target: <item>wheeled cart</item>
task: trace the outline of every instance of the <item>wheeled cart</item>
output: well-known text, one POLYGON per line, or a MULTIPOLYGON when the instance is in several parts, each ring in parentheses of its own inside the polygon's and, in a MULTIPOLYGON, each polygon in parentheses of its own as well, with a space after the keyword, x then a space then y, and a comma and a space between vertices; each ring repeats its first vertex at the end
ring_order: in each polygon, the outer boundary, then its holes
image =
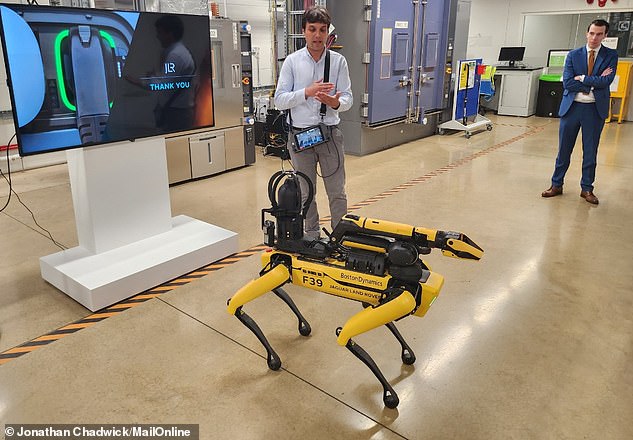
POLYGON ((492 122, 487 118, 479 114, 479 98, 481 77, 481 73, 485 67, 482 63, 482 59, 472 59, 470 60, 460 60, 459 65, 459 76, 456 84, 456 88, 453 101, 452 119, 443 123, 438 126, 438 134, 443 134, 448 130, 454 130, 465 131, 465 137, 469 139, 473 132, 481 130, 484 128, 489 131, 492 130, 492 122))

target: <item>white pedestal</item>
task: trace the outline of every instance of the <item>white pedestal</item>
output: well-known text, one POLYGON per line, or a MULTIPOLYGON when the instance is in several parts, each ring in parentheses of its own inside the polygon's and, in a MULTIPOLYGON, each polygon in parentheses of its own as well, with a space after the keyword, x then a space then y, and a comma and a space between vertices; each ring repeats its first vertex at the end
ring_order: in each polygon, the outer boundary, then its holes
POLYGON ((98 310, 236 252, 238 246, 237 233, 185 216, 171 217, 164 139, 151 139, 68 151, 67 155, 79 242, 80 246, 40 258, 41 277, 92 311, 98 310))

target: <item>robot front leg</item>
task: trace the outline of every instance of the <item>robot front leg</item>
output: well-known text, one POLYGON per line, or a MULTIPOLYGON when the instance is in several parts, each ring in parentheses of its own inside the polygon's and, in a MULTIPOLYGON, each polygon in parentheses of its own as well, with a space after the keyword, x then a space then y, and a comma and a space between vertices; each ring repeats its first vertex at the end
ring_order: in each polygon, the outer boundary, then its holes
POLYGON ((278 370, 281 366, 281 360, 270 344, 265 336, 257 324, 250 316, 243 312, 242 307, 238 307, 235 314, 239 321, 243 323, 248 329, 252 331, 267 351, 267 365, 272 370, 278 370))
POLYGON ((395 408, 399 403, 399 398, 374 361, 368 353, 351 339, 353 337, 410 314, 416 308, 416 302, 413 296, 408 291, 404 291, 389 302, 373 307, 369 307, 351 317, 343 327, 337 329, 337 340, 338 344, 344 346, 349 350, 372 371, 383 387, 383 401, 386 406, 390 408, 395 408))
POLYGON ((279 357, 273 349, 256 322, 242 310, 242 306, 247 303, 272 290, 278 289, 290 279, 290 273, 287 267, 283 264, 279 264, 270 270, 257 279, 251 281, 244 286, 232 297, 228 300, 227 311, 231 314, 235 315, 248 329, 252 331, 262 344, 267 352, 267 363, 270 369, 277 370, 281 367, 281 361, 279 357))
POLYGON ((415 363, 416 359, 415 355, 411 348, 410 348, 397 328, 393 322, 390 322, 385 325, 389 329, 399 342, 401 346, 401 358, 403 363, 407 365, 411 365, 415 363))
MULTIPOLYGON (((389 322, 384 325, 391 331, 391 332, 401 345, 401 358, 403 363, 407 365, 412 365, 417 360, 413 351, 407 343, 397 328, 394 322, 389 322)), ((370 307, 370 304, 366 303, 362 303, 364 308, 370 307)))

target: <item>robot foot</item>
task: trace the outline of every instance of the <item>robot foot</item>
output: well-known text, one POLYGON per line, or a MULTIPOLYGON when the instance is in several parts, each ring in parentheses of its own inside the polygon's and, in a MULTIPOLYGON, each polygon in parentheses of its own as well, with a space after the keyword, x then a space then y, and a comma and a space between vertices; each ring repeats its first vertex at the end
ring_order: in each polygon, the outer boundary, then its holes
POLYGON ((402 362, 407 365, 411 365, 415 363, 416 359, 415 355, 411 348, 410 348, 397 328, 393 322, 386 323, 387 328, 391 331, 400 344, 402 349, 401 356, 402 362))
MULTIPOLYGON (((350 351, 368 367, 372 371, 383 387, 383 401, 386 407, 393 409, 397 407, 399 403, 399 399, 395 391, 386 379, 372 358, 361 346, 357 344, 351 339, 349 339, 345 347, 350 351)), ((343 328, 339 327, 336 331, 338 337, 342 329, 343 328)))
POLYGON ((268 367, 272 370, 278 370, 281 366, 281 361, 279 357, 273 349, 256 322, 248 315, 242 311, 242 307, 240 307, 236 310, 235 315, 248 329, 252 331, 262 344, 267 352, 267 361, 268 367))
POLYGON ((303 316, 294 302, 288 294, 280 287, 273 289, 273 292, 281 299, 285 302, 295 315, 298 320, 298 325, 299 333, 303 336, 308 336, 311 332, 311 328, 308 322, 303 316))

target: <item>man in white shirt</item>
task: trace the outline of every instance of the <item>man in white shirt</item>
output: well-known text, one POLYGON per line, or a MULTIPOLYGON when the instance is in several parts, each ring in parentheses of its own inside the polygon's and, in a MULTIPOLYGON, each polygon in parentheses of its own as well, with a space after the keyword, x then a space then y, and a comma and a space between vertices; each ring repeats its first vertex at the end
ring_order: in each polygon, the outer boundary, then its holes
MULTIPOLYGON (((329 78, 327 82, 323 82, 326 53, 326 44, 331 18, 327 9, 321 6, 313 6, 303 13, 302 28, 306 43, 305 47, 289 55, 284 62, 280 74, 274 99, 276 107, 281 110, 289 110, 288 121, 291 127, 288 139, 288 148, 293 165, 296 170, 305 173, 311 180, 316 189, 317 165, 318 162, 328 197, 332 230, 347 212, 347 200, 345 191, 344 147, 342 131, 337 127, 340 121, 338 113, 350 109, 353 103, 348 66, 344 57, 337 52, 329 51, 330 61, 329 78), (294 134, 302 129, 319 124, 323 124, 327 142, 315 146, 301 151, 295 151, 295 143, 294 134), (325 104, 325 114, 321 114, 322 104, 325 104)), ((305 222, 305 233, 308 238, 318 239, 319 235, 319 217, 315 198, 308 210, 305 222)), ((303 200, 308 196, 307 185, 302 181, 301 186, 303 200)))

